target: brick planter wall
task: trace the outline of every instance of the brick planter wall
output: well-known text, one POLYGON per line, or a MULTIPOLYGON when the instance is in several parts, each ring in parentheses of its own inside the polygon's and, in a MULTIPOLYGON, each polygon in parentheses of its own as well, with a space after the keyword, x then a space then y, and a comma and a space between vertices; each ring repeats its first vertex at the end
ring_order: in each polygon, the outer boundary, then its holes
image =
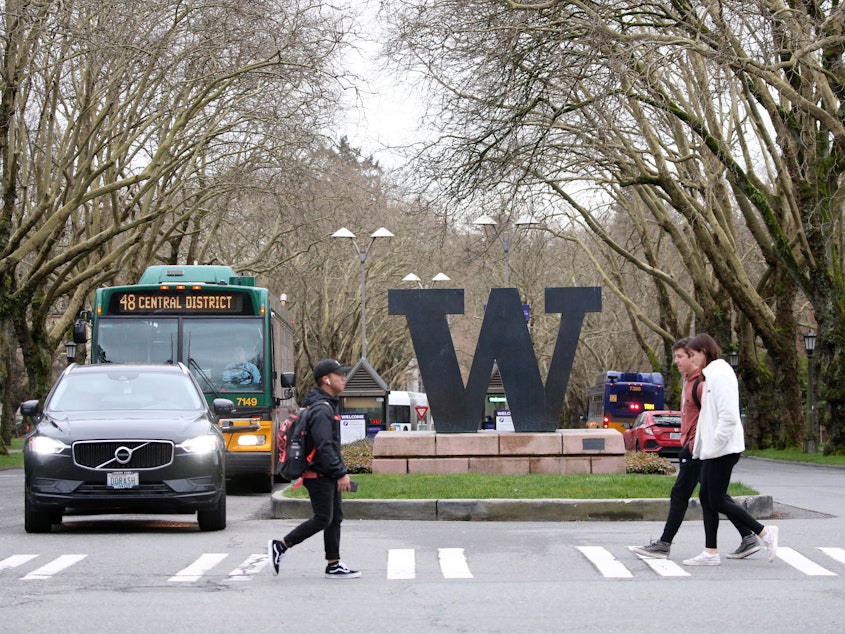
POLYGON ((373 473, 417 473, 448 474, 467 473, 506 474, 552 473, 556 474, 625 473, 626 468, 622 435, 618 431, 610 429, 577 429, 543 433, 481 431, 477 433, 445 434, 423 431, 381 431, 374 440, 373 473))

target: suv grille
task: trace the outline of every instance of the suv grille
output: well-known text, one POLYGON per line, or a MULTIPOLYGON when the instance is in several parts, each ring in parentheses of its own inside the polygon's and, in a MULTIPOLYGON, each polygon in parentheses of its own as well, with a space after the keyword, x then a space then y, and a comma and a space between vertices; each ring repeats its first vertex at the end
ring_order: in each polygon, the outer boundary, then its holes
POLYGON ((75 464, 84 468, 105 470, 126 469, 153 469, 169 465, 173 461, 174 447, 173 443, 169 441, 131 440, 117 440, 115 441, 81 441, 73 444, 73 456, 75 464))

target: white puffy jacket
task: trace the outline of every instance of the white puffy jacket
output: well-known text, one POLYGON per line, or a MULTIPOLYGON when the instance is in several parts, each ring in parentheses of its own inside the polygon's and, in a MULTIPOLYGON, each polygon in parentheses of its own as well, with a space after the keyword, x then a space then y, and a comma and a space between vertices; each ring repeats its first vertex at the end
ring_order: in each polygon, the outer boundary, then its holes
POLYGON ((740 416, 738 386, 736 375, 728 363, 722 359, 716 359, 707 365, 701 372, 705 377, 701 409, 694 444, 693 457, 703 460, 717 458, 725 455, 742 452, 745 448, 744 431, 740 416))

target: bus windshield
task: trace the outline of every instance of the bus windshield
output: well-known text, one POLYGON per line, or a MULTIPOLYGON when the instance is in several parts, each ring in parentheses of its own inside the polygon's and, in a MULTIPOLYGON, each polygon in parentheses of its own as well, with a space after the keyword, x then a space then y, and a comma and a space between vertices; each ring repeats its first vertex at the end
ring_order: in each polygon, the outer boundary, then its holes
POLYGON ((181 361, 186 364, 205 392, 255 392, 263 390, 265 332, 261 317, 213 319, 198 317, 114 318, 102 317, 99 322, 95 363, 139 362, 170 363, 181 361))

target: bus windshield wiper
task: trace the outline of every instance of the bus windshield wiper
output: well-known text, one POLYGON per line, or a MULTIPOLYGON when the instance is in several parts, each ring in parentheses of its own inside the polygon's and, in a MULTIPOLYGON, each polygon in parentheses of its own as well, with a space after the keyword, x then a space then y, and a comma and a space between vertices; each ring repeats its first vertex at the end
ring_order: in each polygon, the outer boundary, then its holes
POLYGON ((202 369, 193 357, 188 357, 188 364, 190 368, 194 369, 197 375, 202 379, 208 389, 214 393, 217 398, 223 398, 223 395, 218 390, 206 373, 202 369))

